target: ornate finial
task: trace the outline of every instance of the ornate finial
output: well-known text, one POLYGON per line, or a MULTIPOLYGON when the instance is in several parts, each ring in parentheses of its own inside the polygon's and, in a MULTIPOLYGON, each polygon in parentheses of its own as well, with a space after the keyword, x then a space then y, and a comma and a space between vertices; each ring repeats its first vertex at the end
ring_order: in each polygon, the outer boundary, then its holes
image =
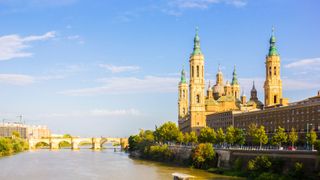
POLYGON ((211 80, 209 80, 208 85, 208 89, 210 92, 211 88, 211 80))
POLYGON ((234 65, 233 76, 232 80, 231 85, 238 85, 239 84, 238 81, 236 71, 236 65, 234 65))
POLYGON ((256 90, 255 85, 255 81, 253 81, 253 83, 252 90, 256 90))
POLYGON ((276 39, 274 33, 274 27, 272 27, 272 35, 269 42, 270 44, 269 50, 269 54, 267 55, 272 56, 277 56, 278 54, 275 44, 276 43, 276 39))
POLYGON ((200 28, 196 27, 196 33, 194 39, 194 46, 193 50, 192 55, 195 55, 202 54, 200 47, 200 40, 198 32, 199 34, 199 29, 200 28))
POLYGON ((181 72, 181 79, 180 83, 186 83, 186 78, 184 68, 184 64, 181 72))
POLYGON ((221 66, 219 62, 218 67, 218 72, 221 72, 221 66))

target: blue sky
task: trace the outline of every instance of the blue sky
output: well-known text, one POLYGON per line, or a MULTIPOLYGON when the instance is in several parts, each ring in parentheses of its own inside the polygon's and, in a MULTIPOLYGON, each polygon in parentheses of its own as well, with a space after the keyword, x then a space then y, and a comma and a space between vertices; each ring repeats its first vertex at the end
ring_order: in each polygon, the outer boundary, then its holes
POLYGON ((137 132, 140 128, 149 129, 166 121, 177 121, 177 86, 179 79, 179 73, 183 65, 188 66, 188 58, 192 50, 195 27, 200 28, 201 47, 205 57, 206 80, 215 81, 214 77, 220 62, 226 80, 231 78, 233 65, 236 64, 241 85, 248 97, 253 79, 256 81, 259 97, 263 101, 264 62, 268 49, 268 42, 271 32, 271 27, 274 26, 278 50, 281 56, 282 64, 283 94, 292 101, 303 99, 315 95, 320 88, 320 37, 319 10, 320 2, 316 0, 305 1, 273 0, 258 1, 248 0, 152 0, 127 1, 111 0, 106 1, 68 0, 53 1, 49 0, 0 0, 0 118, 9 121, 18 121, 17 115, 22 114, 28 124, 45 124, 56 133, 68 133, 84 136, 125 136, 137 132))

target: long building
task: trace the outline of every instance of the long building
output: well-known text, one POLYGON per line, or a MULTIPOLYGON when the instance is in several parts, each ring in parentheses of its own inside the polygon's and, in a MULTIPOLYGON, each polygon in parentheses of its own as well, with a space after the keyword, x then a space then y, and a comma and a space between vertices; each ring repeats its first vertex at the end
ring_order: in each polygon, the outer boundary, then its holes
POLYGON ((12 137, 12 133, 14 132, 18 132, 19 133, 21 138, 27 139, 32 138, 39 138, 50 137, 51 135, 51 133, 47 126, 43 126, 27 125, 19 123, 1 123, 0 126, 0 137, 12 137))
POLYGON ((194 49, 190 56, 190 75, 189 86, 187 82, 184 69, 181 71, 181 80, 179 84, 178 111, 178 121, 179 127, 182 132, 187 132, 194 131, 198 133, 200 129, 207 126, 216 129, 221 128, 225 129, 231 125, 238 128, 247 129, 250 124, 264 125, 268 133, 272 133, 280 126, 289 131, 294 128, 301 133, 305 133, 309 127, 319 131, 320 129, 320 91, 318 95, 299 102, 289 103, 289 99, 282 97, 281 63, 279 54, 276 45, 276 39, 274 33, 273 29, 269 44, 269 50, 264 62, 266 75, 264 85, 264 105, 258 98, 254 82, 248 102, 244 94, 240 95, 240 85, 237 78, 236 69, 234 68, 231 84, 227 80, 224 85, 223 76, 220 67, 216 76, 216 83, 212 88, 209 81, 206 95, 205 96, 204 63, 204 56, 200 49, 200 39, 197 31, 194 41, 194 49))

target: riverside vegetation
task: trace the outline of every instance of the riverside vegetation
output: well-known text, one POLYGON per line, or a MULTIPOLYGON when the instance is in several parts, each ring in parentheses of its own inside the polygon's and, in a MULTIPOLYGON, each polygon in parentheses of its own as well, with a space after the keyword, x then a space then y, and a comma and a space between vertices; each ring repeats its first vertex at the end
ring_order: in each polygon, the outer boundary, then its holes
POLYGON ((13 132, 12 135, 13 136, 9 138, 7 137, 0 137, 0 157, 5 156, 6 156, 18 153, 24 151, 28 149, 28 144, 24 139, 20 138, 20 134, 17 132, 13 132))
MULTIPOLYGON (((132 156, 150 160, 179 164, 185 166, 189 166, 195 168, 204 169, 211 172, 224 175, 245 177, 249 179, 257 179, 261 180, 266 179, 270 180, 277 179, 289 180, 300 179, 319 179, 319 172, 306 176, 304 166, 301 162, 297 162, 291 167, 284 168, 284 159, 275 158, 271 158, 267 156, 258 156, 245 163, 243 159, 239 158, 232 162, 231 168, 225 169, 217 167, 217 156, 214 147, 232 147, 246 145, 246 137, 252 138, 253 143, 259 145, 260 149, 264 145, 268 144, 280 147, 286 143, 293 147, 298 140, 298 135, 294 128, 290 132, 286 133, 283 128, 279 127, 271 138, 268 137, 263 126, 258 126, 255 124, 250 124, 248 132, 231 126, 228 127, 225 132, 220 128, 217 130, 207 127, 202 129, 198 136, 193 132, 189 133, 182 133, 178 128, 174 122, 168 122, 158 127, 156 127, 154 131, 150 130, 141 130, 139 134, 130 136, 129 139, 129 151, 132 156), (177 156, 170 146, 179 146, 192 147, 191 155, 187 160, 181 161, 177 156)), ((317 138, 316 132, 312 130, 306 135, 306 140, 314 147, 320 152, 320 142, 317 138)))

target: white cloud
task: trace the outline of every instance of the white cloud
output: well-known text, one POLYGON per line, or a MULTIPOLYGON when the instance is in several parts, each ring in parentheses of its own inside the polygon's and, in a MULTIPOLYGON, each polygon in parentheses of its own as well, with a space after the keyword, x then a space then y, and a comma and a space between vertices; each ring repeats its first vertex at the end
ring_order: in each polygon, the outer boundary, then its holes
POLYGON ((290 63, 286 65, 285 64, 285 68, 293 69, 295 68, 304 69, 308 69, 313 70, 311 69, 317 70, 315 69, 320 69, 320 58, 311 58, 307 59, 303 59, 290 63))
POLYGON ((246 0, 171 0, 170 2, 169 0, 169 5, 175 7, 182 9, 206 9, 210 7, 210 6, 214 4, 218 4, 222 3, 232 5, 238 7, 246 6, 247 2, 246 0))
POLYGON ((3 60, 9 60, 14 58, 29 57, 33 55, 31 54, 33 53, 24 51, 24 50, 30 46, 29 43, 33 41, 37 41, 46 40, 55 37, 55 33, 53 30, 42 35, 36 36, 38 35, 33 35, 25 37, 21 37, 18 35, 9 35, 1 36, 0 39, 0 61, 3 60))
POLYGON ((0 83, 3 83, 13 85, 27 85, 31 84, 35 82, 35 78, 31 76, 27 75, 17 74, 0 74, 0 83))
POLYGON ((104 68, 113 73, 129 72, 134 72, 140 70, 140 67, 138 66, 119 66, 108 64, 100 64, 99 67, 104 68))
POLYGON ((147 76, 143 78, 129 77, 117 77, 101 79, 97 81, 103 83, 103 85, 96 87, 79 89, 71 90, 60 92, 60 94, 75 96, 87 96, 103 94, 120 94, 143 93, 164 93, 177 92, 177 86, 180 78, 170 77, 165 77, 147 76))

